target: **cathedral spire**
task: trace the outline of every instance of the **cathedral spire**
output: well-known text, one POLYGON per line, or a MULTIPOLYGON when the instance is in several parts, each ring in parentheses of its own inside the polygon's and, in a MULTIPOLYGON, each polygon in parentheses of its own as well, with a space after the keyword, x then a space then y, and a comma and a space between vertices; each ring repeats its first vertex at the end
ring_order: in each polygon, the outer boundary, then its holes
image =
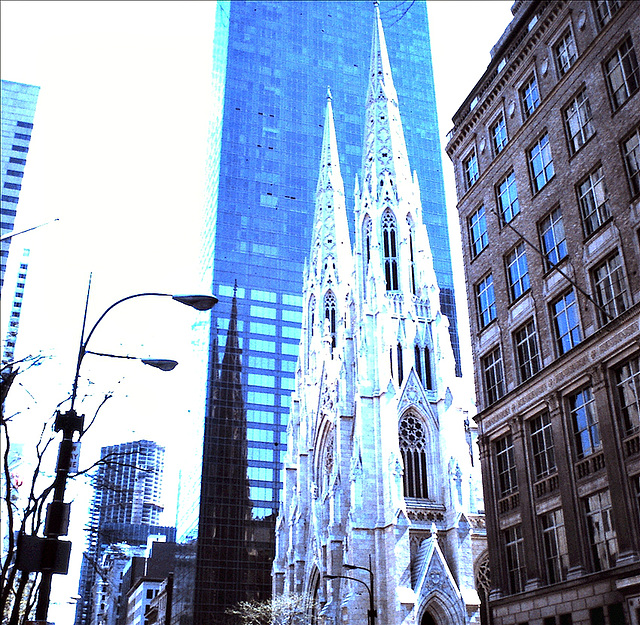
POLYGON ((351 271, 351 253, 343 181, 341 176, 331 96, 328 89, 319 177, 316 190, 316 205, 311 253, 311 262, 316 264, 315 272, 322 276, 321 282, 335 282, 339 279, 348 279, 351 271))
POLYGON ((399 111, 398 97, 393 81, 388 53, 378 3, 376 2, 369 76, 369 81, 366 102, 366 117, 363 176, 370 192, 387 176, 396 179, 396 183, 411 179, 409 161, 399 111))

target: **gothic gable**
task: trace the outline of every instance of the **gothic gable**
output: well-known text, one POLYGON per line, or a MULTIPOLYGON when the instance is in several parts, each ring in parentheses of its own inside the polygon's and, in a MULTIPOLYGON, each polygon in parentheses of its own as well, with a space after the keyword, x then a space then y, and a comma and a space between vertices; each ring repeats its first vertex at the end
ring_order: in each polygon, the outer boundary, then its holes
POLYGON ((432 407, 427 398, 423 387, 413 367, 412 368, 403 387, 398 404, 398 418, 407 411, 412 408, 430 419, 435 430, 439 427, 439 423, 437 414, 432 407))

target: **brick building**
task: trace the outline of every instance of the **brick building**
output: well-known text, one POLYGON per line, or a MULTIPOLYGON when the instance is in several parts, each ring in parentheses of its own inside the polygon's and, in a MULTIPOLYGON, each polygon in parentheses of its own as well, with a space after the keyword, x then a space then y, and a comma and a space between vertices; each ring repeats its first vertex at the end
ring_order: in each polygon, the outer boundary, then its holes
POLYGON ((478 415, 491 573, 491 602, 493 624, 563 625, 640 623, 640 273, 640 74, 637 61, 640 44, 640 2, 608 1, 555 1, 514 2, 513 20, 493 49, 491 63, 454 117, 447 148, 456 173, 479 407, 478 415))

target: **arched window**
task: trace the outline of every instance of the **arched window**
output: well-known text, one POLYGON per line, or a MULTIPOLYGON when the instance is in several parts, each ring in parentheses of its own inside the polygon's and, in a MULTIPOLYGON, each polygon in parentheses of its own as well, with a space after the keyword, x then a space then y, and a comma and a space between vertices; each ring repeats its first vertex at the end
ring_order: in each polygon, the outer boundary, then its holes
POLYGON ((314 295, 309 298, 308 309, 308 317, 307 340, 307 352, 309 353, 311 349, 312 338, 314 333, 315 327, 315 321, 316 299, 314 295))
POLYGON ((433 390, 430 358, 430 353, 428 347, 421 347, 416 344, 414 348, 416 372, 425 389, 433 390))
POLYGON ((424 424, 416 415, 409 413, 402 418, 399 425, 399 436, 400 448, 404 464, 404 491, 405 497, 418 498, 428 498, 426 443, 426 433, 424 424))
POLYGON ((410 265, 409 264, 410 272, 410 284, 411 292, 414 296, 416 293, 415 264, 414 255, 414 229, 412 221, 410 217, 411 216, 407 216, 407 221, 409 228, 409 243, 410 265))
POLYGON ((401 386, 403 379, 403 351, 402 346, 399 342, 397 345, 398 373, 398 385, 401 386))
POLYGON ((327 436, 322 455, 320 468, 321 474, 321 480, 320 485, 322 494, 327 494, 334 468, 334 432, 332 429, 327 436))
POLYGON ((398 262, 397 239, 397 227, 395 218, 391 212, 388 211, 383 214, 382 223, 383 251, 383 264, 386 286, 386 291, 398 291, 398 262))
POLYGON ((324 317, 329 323, 329 330, 331 337, 331 344, 332 350, 336 345, 336 299, 332 291, 328 291, 325 296, 324 301, 324 317))
POLYGON ((365 270, 367 268, 371 258, 371 249, 372 225, 371 218, 366 214, 363 224, 362 238, 363 242, 363 250, 365 270))

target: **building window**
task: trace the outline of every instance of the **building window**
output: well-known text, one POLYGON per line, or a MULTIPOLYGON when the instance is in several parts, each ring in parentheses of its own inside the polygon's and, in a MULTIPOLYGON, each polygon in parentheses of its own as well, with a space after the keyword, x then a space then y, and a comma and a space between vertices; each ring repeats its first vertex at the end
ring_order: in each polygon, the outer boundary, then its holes
POLYGON ((517 472, 515 461, 515 455, 511 433, 495 441, 496 465, 498 482, 499 496, 501 498, 508 496, 518 490, 517 472))
POLYGON ((552 429, 549 414, 546 412, 534 418, 529 423, 531 447, 536 481, 543 479, 556 472, 556 468, 554 446, 552 429))
POLYGON ((509 593, 514 594, 523 591, 525 582, 524 553, 524 545, 521 530, 521 526, 517 525, 504 531, 504 540, 507 572, 509 587, 509 593))
POLYGON ((475 150, 473 150, 471 154, 463 161, 463 165, 466 187, 467 190, 476 182, 479 176, 478 162, 475 150))
POLYGON ((524 86, 521 88, 520 93, 524 117, 526 120, 536 110, 540 103, 539 91, 535 75, 532 75, 524 86))
POLYGON ((488 238, 486 220, 485 209, 483 205, 469 218, 469 228, 471 244, 471 249, 473 257, 477 256, 488 244, 488 238))
POLYGON ((497 198, 501 216, 504 223, 509 223, 519 212, 519 204, 515 176, 514 172, 510 172, 497 186, 497 198))
POLYGON ((371 259, 371 247, 372 225, 371 218, 366 214, 363 224, 363 249, 365 264, 365 271, 371 259))
POLYGON ((620 254, 616 251, 613 255, 608 258, 595 267, 593 271, 594 288, 595 292, 596 300, 599 306, 598 312, 601 323, 603 324, 621 314, 627 307, 627 295, 620 254))
POLYGON ((506 258, 507 274, 511 301, 513 302, 523 295, 530 287, 527 261, 524 242, 520 242, 506 258))
POLYGON ((433 389, 432 381, 430 355, 428 347, 420 347, 419 345, 415 345, 414 349, 416 372, 421 382, 426 389, 433 389))
POLYGON ((621 106, 638 90, 640 78, 636 56, 630 37, 627 37, 622 43, 604 63, 605 72, 612 102, 613 109, 616 110, 621 106))
POLYGON ((541 367, 537 339, 537 334, 533 320, 531 320, 514 333, 514 340, 520 379, 523 382, 539 371, 541 367))
POLYGON ((493 404, 505 394, 505 387, 502 360, 500 348, 496 348, 484 357, 482 359, 482 366, 485 389, 485 394, 487 405, 493 404))
POLYGON ((540 191, 551 179, 554 175, 554 170, 549 141, 547 134, 544 134, 528 152, 528 157, 534 193, 540 191))
POLYGON ((508 140, 507 135, 506 122, 502 113, 491 127, 491 134, 494 152, 495 155, 498 155, 506 145, 508 140))
POLYGON ((331 340, 331 348, 336 348, 336 298, 332 291, 328 291, 325 296, 324 301, 324 310, 325 326, 328 330, 331 340))
POLYGON ((602 570, 612 568, 616 563, 618 552, 617 537, 611 521, 611 505, 610 494, 608 490, 603 490, 585 498, 584 505, 587 526, 593 561, 594 570, 602 570))
POLYGON ((588 237, 607 221, 611 217, 609 206, 608 197, 608 193, 604 179, 603 169, 601 165, 592 172, 577 187, 577 192, 580 205, 583 228, 586 236, 588 237))
POLYGON ((569 291, 551 303, 551 307, 556 343, 559 355, 562 355, 582 341, 581 336, 578 313, 574 291, 569 291))
POLYGON ((563 76, 573 65, 577 58, 577 52, 573 36, 570 30, 568 28, 554 47, 554 55, 559 76, 563 76))
POLYGON ((404 375, 403 370, 403 349, 401 343, 397 343, 397 352, 398 374, 398 383, 399 387, 402 384, 404 375))
POLYGON ((539 224, 540 235, 545 262, 545 269, 549 270, 567 256, 567 247, 563 223, 562 214, 560 208, 556 208, 539 224))
POLYGON ((409 264, 410 274, 409 276, 410 280, 410 287, 412 295, 416 295, 417 291, 416 282, 416 271, 414 253, 414 228, 411 219, 407 216, 407 222, 409 229, 409 254, 410 266, 409 264))
POLYGON ((392 212, 388 211, 383 215, 382 222, 383 246, 383 263, 386 287, 386 291, 398 291, 398 264, 397 241, 397 228, 395 219, 392 212))
POLYGON ((487 326, 490 322, 496 318, 496 311, 495 296, 493 284, 492 274, 490 274, 480 282, 476 287, 476 297, 477 303, 479 324, 481 329, 487 326))
POLYGON ((615 370, 615 380, 619 402, 619 406, 623 436, 627 437, 640 432, 640 359, 636 356, 615 370))
POLYGON ((623 143, 623 150, 627 173, 631 190, 632 196, 640 195, 640 129, 636 129, 634 133, 623 143))
POLYGON ((602 28, 608 23, 620 7, 620 0, 594 0, 593 2, 599 26, 602 28))
POLYGON ((559 509, 541 515, 540 519, 547 576, 547 581, 550 585, 565 580, 568 568, 568 551, 562 511, 559 509))
POLYGON ((429 495, 428 486, 428 469, 426 452, 427 444, 425 427, 422 421, 416 416, 412 414, 408 414, 401 419, 399 426, 399 443, 404 466, 404 473, 403 477, 405 497, 428 499, 429 495))
POLYGON ((571 419, 575 438, 576 450, 578 458, 583 458, 592 454, 600 449, 601 445, 598 422, 592 389, 590 386, 584 388, 570 397, 569 402, 571 419))
POLYGON ((574 154, 588 139, 592 137, 595 133, 589 101, 586 94, 586 89, 583 89, 571 102, 564 112, 565 127, 567 133, 570 153, 574 154))

